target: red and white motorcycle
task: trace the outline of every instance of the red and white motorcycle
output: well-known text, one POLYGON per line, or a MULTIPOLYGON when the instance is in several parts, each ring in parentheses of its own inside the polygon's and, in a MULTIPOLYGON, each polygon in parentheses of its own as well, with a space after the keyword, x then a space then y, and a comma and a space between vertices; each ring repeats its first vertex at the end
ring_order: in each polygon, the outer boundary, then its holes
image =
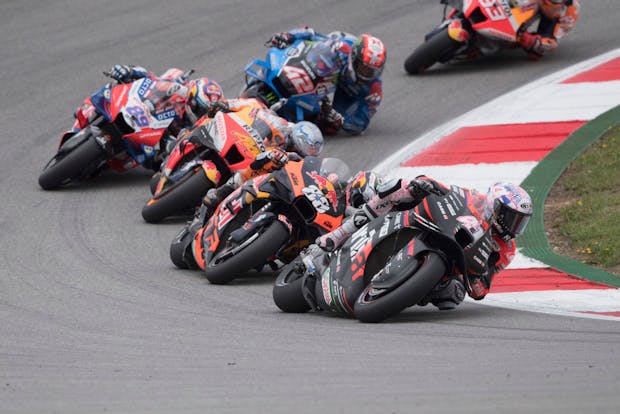
POLYGON ((440 0, 440 3, 445 5, 442 23, 425 36, 425 42, 417 47, 404 63, 405 70, 410 74, 420 74, 436 63, 445 63, 456 58, 469 58, 494 53, 501 49, 513 48, 518 45, 520 34, 537 21, 535 17, 538 10, 537 2, 528 0, 440 0))

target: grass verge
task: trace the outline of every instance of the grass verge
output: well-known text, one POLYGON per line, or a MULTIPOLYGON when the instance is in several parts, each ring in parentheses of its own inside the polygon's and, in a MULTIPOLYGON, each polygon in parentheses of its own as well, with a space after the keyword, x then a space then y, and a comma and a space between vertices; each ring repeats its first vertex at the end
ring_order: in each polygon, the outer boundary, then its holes
POLYGON ((545 207, 546 226, 549 233, 549 241, 556 252, 620 276, 620 125, 612 128, 574 161, 570 165, 562 174, 551 192, 545 207))

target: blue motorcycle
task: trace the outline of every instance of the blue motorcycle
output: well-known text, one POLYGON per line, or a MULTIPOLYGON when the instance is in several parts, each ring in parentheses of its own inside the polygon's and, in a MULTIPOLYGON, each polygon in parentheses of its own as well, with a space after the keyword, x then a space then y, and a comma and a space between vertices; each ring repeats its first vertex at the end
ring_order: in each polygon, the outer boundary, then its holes
POLYGON ((277 111, 279 115, 292 122, 298 122, 304 120, 315 122, 320 111, 322 102, 331 99, 335 90, 338 73, 338 67, 329 46, 324 43, 305 40, 297 40, 286 48, 282 49, 274 47, 269 48, 265 60, 255 59, 245 68, 246 84, 241 93, 241 97, 248 98, 256 98, 270 107, 283 99, 285 103, 277 111))

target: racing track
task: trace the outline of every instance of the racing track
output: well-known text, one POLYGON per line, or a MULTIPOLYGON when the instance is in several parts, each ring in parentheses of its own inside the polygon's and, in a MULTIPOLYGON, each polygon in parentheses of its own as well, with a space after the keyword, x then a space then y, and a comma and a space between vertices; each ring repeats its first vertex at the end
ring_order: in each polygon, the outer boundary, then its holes
POLYGON ((384 77, 385 100, 368 133, 360 138, 335 137, 326 146, 326 155, 342 157, 356 169, 370 168, 420 134, 532 79, 617 47, 617 0, 587 2, 581 21, 556 54, 533 64, 518 54, 433 71, 418 79, 405 76, 401 62, 441 15, 438 1, 396 0, 381 2, 345 0, 287 1, 261 0, 250 2, 181 0, 168 5, 165 1, 22 0, 0 3, 1 72, 2 192, 0 283, 0 413, 172 412, 233 413, 243 412, 298 413, 322 412, 394 413, 423 412, 616 412, 620 404, 620 324, 608 321, 551 316, 464 303, 458 311, 442 313, 429 308, 412 308, 388 323, 373 326, 319 314, 289 315, 278 312, 271 300, 272 277, 266 276, 225 286, 209 285, 199 274, 175 270, 168 258, 168 244, 183 222, 149 225, 143 223, 139 212, 147 197, 148 172, 136 171, 122 176, 110 175, 90 185, 48 193, 37 188, 38 172, 54 151, 60 132, 70 125, 73 108, 105 81, 100 72, 115 63, 138 63, 159 72, 170 66, 191 67, 220 81, 229 97, 236 94, 242 82, 242 68, 251 58, 264 55, 263 41, 272 33, 306 23, 324 31, 339 28, 357 33, 367 31, 381 37, 388 46, 388 65, 384 77))

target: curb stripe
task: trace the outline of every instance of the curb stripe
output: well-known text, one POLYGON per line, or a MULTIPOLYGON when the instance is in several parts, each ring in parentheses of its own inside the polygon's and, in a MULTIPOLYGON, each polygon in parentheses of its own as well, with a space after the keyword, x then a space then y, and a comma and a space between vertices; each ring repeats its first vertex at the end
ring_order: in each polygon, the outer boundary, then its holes
POLYGON ((614 289, 606 285, 582 279, 564 272, 549 268, 539 268, 537 269, 517 269, 513 270, 507 269, 499 273, 493 280, 490 293, 526 292, 531 291, 572 290, 600 289, 601 290, 614 289))
POLYGON ((569 121, 565 122, 530 123, 526 124, 511 124, 464 127, 442 138, 437 142, 400 165, 406 166, 442 166, 458 164, 469 164, 535 161, 539 161, 564 140, 574 131, 583 125, 584 121, 569 121))
POLYGON ((605 82, 609 81, 620 80, 620 57, 598 66, 588 71, 581 73, 562 82, 562 84, 580 83, 589 82, 605 82))

